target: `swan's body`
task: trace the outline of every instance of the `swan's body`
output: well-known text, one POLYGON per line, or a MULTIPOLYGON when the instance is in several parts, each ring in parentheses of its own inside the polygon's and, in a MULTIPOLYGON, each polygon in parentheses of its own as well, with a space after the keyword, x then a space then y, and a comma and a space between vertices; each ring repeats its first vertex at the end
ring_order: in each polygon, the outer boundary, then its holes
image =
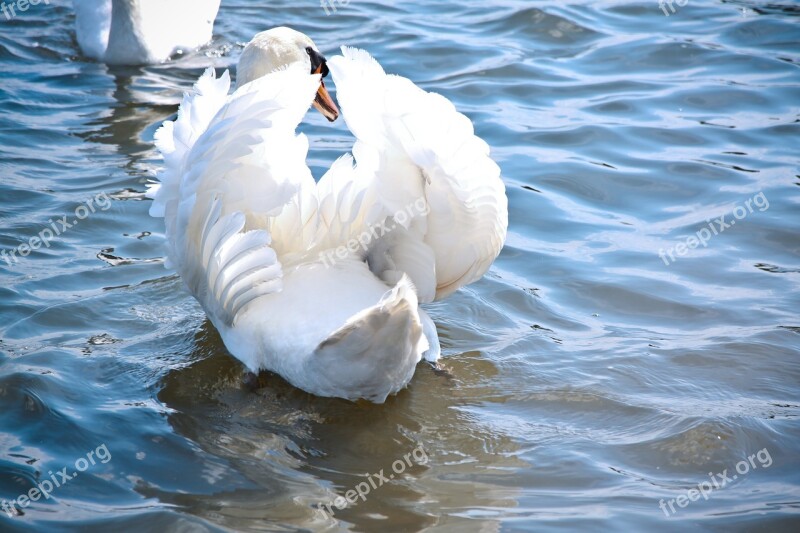
POLYGON ((253 79, 228 96, 228 73, 217 79, 209 69, 183 101, 177 121, 165 123, 156 139, 167 166, 154 190, 151 214, 165 218, 169 263, 174 266, 220 332, 228 349, 252 371, 273 370, 296 386, 318 395, 379 401, 407 386, 420 359, 435 361, 441 352, 434 324, 418 305, 438 299, 483 276, 502 247, 507 227, 507 201, 497 165, 488 156, 488 145, 473 135, 472 124, 443 97, 423 91, 405 78, 386 75, 376 61, 363 51, 342 48, 344 55, 329 61, 347 124, 357 139, 353 150, 358 166, 349 155, 340 158, 316 184, 305 162, 309 141, 294 131, 320 88, 320 76, 309 74, 309 62, 299 54, 284 68, 259 77, 242 71, 247 48, 239 65, 239 78, 253 79))
POLYGON ((111 64, 136 65, 162 62, 178 51, 194 49, 210 41, 220 0, 73 0, 76 17, 76 32, 79 45, 85 56, 111 64))

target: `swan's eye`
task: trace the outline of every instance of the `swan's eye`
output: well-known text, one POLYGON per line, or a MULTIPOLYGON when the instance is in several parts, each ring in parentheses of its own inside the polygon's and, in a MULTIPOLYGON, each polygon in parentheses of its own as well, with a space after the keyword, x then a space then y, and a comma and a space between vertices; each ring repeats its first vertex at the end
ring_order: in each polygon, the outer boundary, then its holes
POLYGON ((325 57, 311 47, 307 47, 306 51, 310 58, 311 62, 311 74, 320 73, 323 78, 327 76, 329 72, 329 70, 327 66, 325 57))

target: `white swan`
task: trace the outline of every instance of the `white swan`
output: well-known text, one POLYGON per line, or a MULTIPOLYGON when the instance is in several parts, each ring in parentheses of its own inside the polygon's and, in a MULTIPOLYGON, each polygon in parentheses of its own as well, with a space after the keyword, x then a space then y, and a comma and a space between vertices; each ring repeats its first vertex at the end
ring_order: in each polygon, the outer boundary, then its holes
POLYGON ((349 48, 326 63, 309 37, 288 28, 277 28, 257 35, 244 51, 238 65, 239 88, 230 96, 228 71, 218 79, 210 68, 183 99, 176 122, 166 122, 155 137, 166 166, 151 190, 151 215, 165 218, 168 258, 221 334, 227 348, 253 372, 265 369, 278 373, 295 386, 317 395, 381 402, 407 385, 419 360, 437 361, 440 351, 435 325, 419 305, 442 297, 483 276, 503 246, 507 228, 507 199, 498 166, 489 158, 489 146, 474 135, 471 122, 444 97, 421 90, 405 78, 389 75, 365 52, 349 48), (332 121, 338 113, 321 80, 329 65, 346 122, 357 139, 352 154, 341 157, 316 184, 306 164, 308 138, 294 132, 312 102, 332 121))
POLYGON ((180 50, 192 50, 210 41, 220 0, 72 0, 76 16, 76 28, 77 40, 82 51, 88 57, 114 65, 136 65, 162 62, 180 50))

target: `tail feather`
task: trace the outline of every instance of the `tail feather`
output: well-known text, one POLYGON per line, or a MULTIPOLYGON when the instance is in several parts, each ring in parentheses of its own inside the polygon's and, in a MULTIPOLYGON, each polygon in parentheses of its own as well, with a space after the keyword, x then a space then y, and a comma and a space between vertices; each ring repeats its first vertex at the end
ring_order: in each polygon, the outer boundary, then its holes
POLYGON ((309 363, 318 376, 319 385, 314 393, 325 396, 341 396, 342 391, 357 391, 358 395, 349 399, 365 398, 377 403, 383 403, 388 395, 397 392, 409 382, 422 355, 430 348, 418 312, 418 303, 414 286, 405 275, 376 305, 357 314, 319 345, 309 363))

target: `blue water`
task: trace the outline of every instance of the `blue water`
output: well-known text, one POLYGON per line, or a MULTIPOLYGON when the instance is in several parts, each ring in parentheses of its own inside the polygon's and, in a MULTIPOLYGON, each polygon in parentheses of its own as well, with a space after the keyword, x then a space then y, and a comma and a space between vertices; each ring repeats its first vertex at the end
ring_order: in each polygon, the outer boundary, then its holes
MULTIPOLYGON (((78 220, 39 249, 0 263, 0 504, 59 481, 47 496, 0 514, 0 530, 163 531, 273 530, 489 531, 800 530, 800 168, 800 9, 796 2, 725 2, 690 0, 666 15, 657 2, 543 2, 519 0, 442 2, 353 0, 327 15, 318 2, 223 0, 212 44, 160 66, 110 69, 79 56, 69 2, 50 0, 7 21, 0 14, 0 250, 16 250, 47 229, 78 220), (163 268, 163 227, 149 216, 144 184, 160 164, 151 142, 156 127, 175 113, 182 94, 207 66, 233 67, 245 43, 259 30, 285 24, 309 34, 329 57, 343 43, 368 49, 389 70, 450 98, 491 146, 508 188, 510 223, 507 245, 485 279, 432 306, 449 374, 421 365, 409 388, 382 405, 315 398, 272 376, 256 393, 240 386, 242 370, 174 273, 163 268), (376 485, 363 500, 340 510, 330 503, 370 478, 376 485), (399 459, 403 472, 387 479, 399 459)), ((345 127, 309 113, 303 128, 311 140, 310 164, 316 176, 352 144, 345 127)))

